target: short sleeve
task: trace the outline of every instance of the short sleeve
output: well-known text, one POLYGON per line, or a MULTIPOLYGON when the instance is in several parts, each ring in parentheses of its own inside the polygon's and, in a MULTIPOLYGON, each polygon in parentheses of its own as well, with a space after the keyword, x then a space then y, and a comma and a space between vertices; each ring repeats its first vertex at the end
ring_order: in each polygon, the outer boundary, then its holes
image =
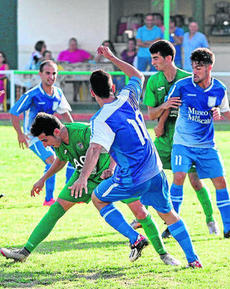
POLYGON ((172 86, 171 87, 169 91, 168 95, 166 95, 165 99, 165 103, 169 98, 174 97, 181 97, 180 93, 179 84, 178 86, 177 82, 172 86))
POLYGON ((25 94, 20 97, 20 98, 10 110, 10 113, 14 115, 18 116, 23 112, 27 110, 31 106, 32 102, 32 98, 29 94, 25 94))
POLYGON ((61 94, 61 101, 58 107, 57 108, 56 112, 60 114, 63 114, 69 111, 73 111, 72 110, 66 98, 61 90, 59 89, 58 93, 61 94))
POLYGON ((143 103, 148 106, 154 107, 158 106, 156 97, 155 92, 154 85, 154 81, 153 77, 150 77, 147 83, 146 87, 145 94, 144 98, 143 103))
POLYGON ((225 90, 225 93, 224 98, 223 98, 221 103, 219 107, 220 107, 220 112, 222 113, 226 112, 230 110, 229 107, 229 103, 227 95, 227 90, 225 90))
POLYGON ((115 134, 106 122, 97 119, 97 118, 95 119, 91 119, 91 136, 90 143, 95 143, 100 145, 105 148, 108 153, 110 149, 110 148, 114 141, 115 135, 115 134))

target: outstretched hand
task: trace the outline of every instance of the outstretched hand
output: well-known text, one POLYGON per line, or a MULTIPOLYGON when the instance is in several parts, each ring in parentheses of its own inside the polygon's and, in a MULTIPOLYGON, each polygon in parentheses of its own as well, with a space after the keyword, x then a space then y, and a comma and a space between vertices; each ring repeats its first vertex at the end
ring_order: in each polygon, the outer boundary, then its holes
POLYGON ((104 46, 100 46, 99 48, 98 46, 97 52, 99 55, 103 55, 105 58, 110 59, 114 57, 114 55, 109 48, 109 47, 104 46))
POLYGON ((35 197, 37 193, 39 195, 41 190, 42 190, 44 186, 44 182, 41 178, 40 180, 36 182, 33 186, 32 190, 31 191, 31 197, 35 197))
POLYGON ((71 190, 71 196, 75 198, 79 198, 82 197, 83 189, 84 189, 86 194, 88 194, 87 185, 87 180, 80 178, 78 180, 74 182, 72 186, 71 186, 67 188, 71 190))
POLYGON ((19 147, 23 149, 25 148, 23 147, 28 147, 28 142, 27 142, 29 138, 23 133, 19 135, 18 134, 18 139, 19 147))
POLYGON ((179 107, 182 103, 181 99, 179 98, 181 97, 172 97, 170 98, 165 102, 162 104, 162 108, 166 110, 170 108, 175 108, 179 107))

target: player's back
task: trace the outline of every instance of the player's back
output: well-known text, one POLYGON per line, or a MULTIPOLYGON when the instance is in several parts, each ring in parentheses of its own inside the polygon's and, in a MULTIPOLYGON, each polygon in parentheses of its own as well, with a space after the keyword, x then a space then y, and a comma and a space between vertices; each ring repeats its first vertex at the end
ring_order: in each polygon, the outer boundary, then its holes
POLYGON ((115 174, 114 173, 115 182, 125 184, 136 184, 143 183, 157 174, 161 171, 161 163, 148 133, 141 113, 139 109, 135 91, 132 86, 134 85, 131 80, 128 86, 122 90, 118 98, 111 103, 105 104, 99 112, 94 117, 91 122, 92 126, 92 137, 91 142, 98 142, 97 134, 105 141, 99 143, 106 148, 117 163, 115 174))

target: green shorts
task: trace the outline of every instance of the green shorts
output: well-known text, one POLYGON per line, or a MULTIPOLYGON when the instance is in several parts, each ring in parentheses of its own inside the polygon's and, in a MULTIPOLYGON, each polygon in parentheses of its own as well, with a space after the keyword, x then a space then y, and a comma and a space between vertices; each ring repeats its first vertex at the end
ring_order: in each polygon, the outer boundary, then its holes
MULTIPOLYGON (((88 193, 87 195, 83 190, 82 197, 78 198, 75 198, 71 196, 71 190, 67 188, 70 187, 79 177, 79 172, 75 171, 72 176, 68 182, 64 187, 60 193, 58 197, 59 198, 68 201, 76 203, 84 202, 85 203, 89 203, 91 200, 91 196, 93 192, 94 189, 99 185, 102 180, 101 181, 99 180, 95 181, 91 179, 88 179, 88 183, 87 187, 88 189, 88 193)), ((128 204, 136 201, 140 199, 140 197, 135 197, 137 198, 131 198, 124 200, 122 200, 122 202, 128 204)))
POLYGON ((90 202, 92 193, 95 188, 99 185, 100 181, 95 181, 91 179, 88 179, 88 187, 87 185, 88 190, 88 194, 87 195, 83 189, 82 197, 76 198, 72 197, 71 194, 71 190, 67 188, 70 187, 79 177, 79 172, 75 171, 72 176, 68 182, 64 187, 60 193, 58 197, 59 198, 68 201, 72 202, 77 203, 81 202, 88 203, 90 202))

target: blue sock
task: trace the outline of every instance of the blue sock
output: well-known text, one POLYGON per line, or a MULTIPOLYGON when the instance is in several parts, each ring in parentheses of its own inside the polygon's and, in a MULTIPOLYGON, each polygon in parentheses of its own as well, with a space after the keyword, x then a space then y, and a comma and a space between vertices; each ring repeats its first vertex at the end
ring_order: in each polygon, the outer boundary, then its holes
POLYGON ((198 260, 198 256, 195 254, 191 239, 187 230, 182 220, 180 219, 179 221, 173 224, 168 226, 170 232, 172 236, 176 239, 183 250, 189 263, 194 261, 197 260, 198 260))
POLYGON ((216 190, 216 196, 217 206, 221 214, 222 219, 224 228, 224 233, 228 233, 226 232, 230 231, 230 201, 229 194, 227 188, 223 188, 225 189, 216 190))
MULTIPOLYGON (((53 195, 55 188, 55 180, 56 178, 54 174, 53 176, 46 180, 45 184, 46 186, 46 195, 45 199, 46 201, 50 201, 53 197, 53 195)), ((44 172, 45 174, 51 166, 51 164, 46 164, 46 166, 44 172)))
POLYGON ((182 203, 183 199, 183 186, 179 185, 177 185, 173 183, 171 186, 170 193, 171 198, 173 206, 175 211, 179 214, 180 207, 182 203))
POLYGON ((72 163, 68 162, 66 170, 66 184, 72 176, 75 170, 75 168, 70 164, 72 163))
POLYGON ((116 230, 126 237, 130 240, 131 244, 135 243, 139 234, 126 222, 123 216, 116 208, 113 204, 108 204, 108 205, 101 209, 100 212, 101 216, 105 219, 106 222, 116 230))

